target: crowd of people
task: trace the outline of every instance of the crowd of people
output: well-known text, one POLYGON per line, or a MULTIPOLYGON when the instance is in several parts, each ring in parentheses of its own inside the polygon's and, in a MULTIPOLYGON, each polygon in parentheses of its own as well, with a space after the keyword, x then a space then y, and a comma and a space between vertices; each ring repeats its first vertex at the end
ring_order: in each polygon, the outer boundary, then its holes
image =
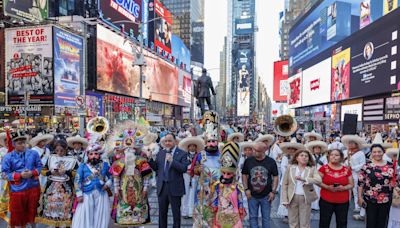
POLYGON ((26 227, 29 223, 33 228, 37 222, 53 227, 94 228, 104 228, 109 226, 111 219, 116 226, 141 226, 152 222, 148 200, 149 192, 154 189, 158 195, 159 212, 158 227, 166 228, 168 223, 168 207, 172 207, 173 227, 181 227, 181 219, 193 218, 193 227, 244 227, 246 217, 251 228, 270 227, 271 204, 275 199, 279 200, 278 213, 291 228, 310 228, 312 210, 319 211, 319 227, 329 227, 334 213, 337 227, 347 227, 350 205, 354 204, 353 219, 365 221, 368 228, 400 227, 399 154, 396 139, 378 132, 370 135, 371 143, 362 135, 331 135, 326 138, 315 132, 287 136, 260 133, 251 141, 245 131, 256 133, 261 129, 239 129, 244 132, 222 131, 216 117, 206 114, 202 124, 204 132, 198 136, 195 129, 182 129, 174 134, 163 129, 159 132, 151 132, 149 126, 129 121, 116 126, 109 132, 96 132, 109 127, 106 119, 99 117, 92 123, 94 130, 89 127, 85 137, 54 133, 41 133, 31 136, 19 130, 0 132, 0 145, 1 165, 0 216, 12 227, 26 227))

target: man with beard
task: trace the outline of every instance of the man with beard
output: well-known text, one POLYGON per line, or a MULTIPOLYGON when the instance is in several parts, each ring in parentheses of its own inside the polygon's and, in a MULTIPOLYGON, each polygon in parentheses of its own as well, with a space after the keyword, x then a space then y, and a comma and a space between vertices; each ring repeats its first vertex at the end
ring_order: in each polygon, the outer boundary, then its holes
POLYGON ((259 214, 258 216, 259 209, 261 206, 262 220, 262 228, 269 228, 271 204, 274 199, 278 185, 278 171, 276 163, 273 159, 265 155, 267 145, 261 142, 259 142, 254 145, 255 156, 247 158, 242 169, 242 174, 243 184, 248 201, 250 222, 250 227, 255 228, 259 227, 258 222, 259 214))
POLYGON ((210 198, 211 188, 219 179, 221 175, 220 168, 220 153, 218 147, 218 141, 216 137, 209 136, 206 143, 205 151, 197 154, 193 167, 194 167, 193 174, 199 177, 199 183, 196 190, 194 208, 193 216, 194 220, 194 227, 212 227, 213 221, 211 203, 208 199, 210 198))
POLYGON ((88 146, 86 151, 88 155, 88 161, 85 163, 81 163, 77 171, 74 182, 75 190, 78 204, 72 221, 72 228, 79 228, 83 227, 94 228, 108 228, 110 217, 110 206, 108 193, 112 183, 109 171, 110 168, 108 163, 102 161, 101 156, 103 149, 99 144, 95 143, 88 146))

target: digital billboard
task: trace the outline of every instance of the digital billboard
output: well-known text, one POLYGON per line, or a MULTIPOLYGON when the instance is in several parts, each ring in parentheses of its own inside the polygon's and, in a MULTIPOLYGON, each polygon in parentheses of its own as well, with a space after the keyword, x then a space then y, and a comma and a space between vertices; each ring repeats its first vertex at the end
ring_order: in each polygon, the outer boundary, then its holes
POLYGON ((147 66, 143 68, 143 73, 147 81, 143 85, 143 97, 148 98, 151 96, 153 100, 171 104, 178 104, 178 68, 172 64, 158 57, 150 52, 146 51, 144 53, 146 60, 147 66))
POLYGON ((191 55, 190 51, 186 46, 183 41, 178 37, 180 36, 172 35, 172 55, 174 58, 174 63, 180 67, 180 69, 183 69, 189 72, 190 72, 190 59, 191 55))
POLYGON ((237 100, 237 116, 249 116, 250 112, 250 83, 252 75, 252 61, 253 57, 252 53, 250 49, 239 49, 237 59, 238 59, 238 63, 237 70, 238 68, 237 100))
POLYGON ((179 70, 178 81, 179 79, 178 98, 178 105, 182 106, 186 106, 186 107, 190 106, 191 102, 192 92, 192 82, 190 74, 186 72, 183 70, 179 70))
POLYGON ((385 14, 384 6, 387 5, 391 11, 395 10, 399 5, 392 0, 350 0, 346 1, 327 0, 322 1, 293 26, 289 33, 289 65, 291 69, 290 75, 295 74, 302 64, 319 54, 360 29, 374 22, 385 14))
POLYGON ((5 39, 7 42, 5 54, 6 64, 6 92, 8 105, 23 105, 25 91, 28 91, 30 95, 30 104, 53 104, 53 64, 52 41, 52 26, 39 26, 37 27, 26 27, 5 29, 5 39))
POLYGON ((191 61, 197 62, 203 64, 204 62, 204 22, 200 21, 198 22, 192 22, 192 34, 193 42, 190 49, 191 51, 191 61))
POLYGON ((306 106, 323 103, 330 102, 331 78, 330 72, 331 64, 331 58, 328 58, 315 65, 314 66, 303 71, 302 78, 302 106, 306 106))
POLYGON ((354 104, 350 104, 346 105, 342 104, 341 115, 341 121, 344 121, 344 118, 345 114, 357 114, 357 121, 362 121, 362 103, 356 103, 354 104))
POLYGON ((54 52, 54 104, 61 106, 76 107, 76 98, 80 95, 81 81, 84 80, 84 61, 83 38, 70 33, 55 27, 54 28, 53 42, 54 52))
POLYGON ((106 23, 114 27, 128 35, 135 38, 138 34, 138 23, 141 23, 142 19, 142 0, 99 0, 98 5, 99 17, 106 23))
POLYGON ((302 86, 302 73, 300 72, 295 75, 289 78, 288 81, 289 90, 288 97, 288 104, 289 108, 296 108, 301 106, 302 104, 302 96, 301 92, 302 86))
POLYGON ((49 7, 48 0, 3 0, 3 6, 4 14, 8 16, 10 16, 22 18, 26 20, 32 21, 36 21, 40 22, 48 18, 48 9, 49 7))
POLYGON ((351 45, 351 69, 350 92, 350 97, 357 97, 369 95, 373 93, 377 94, 397 90, 400 80, 397 79, 398 57, 398 47, 399 43, 398 39, 398 35, 400 31, 398 25, 395 26, 389 26, 378 33, 370 35, 362 40, 359 40, 351 45))
POLYGON ((331 73, 331 101, 336 101, 348 99, 350 96, 350 56, 350 48, 343 50, 339 47, 336 51, 335 49, 332 56, 331 73))
POLYGON ((235 19, 235 34, 238 35, 245 35, 254 33, 254 19, 252 18, 248 18, 244 19, 235 19))
POLYGON ((139 72, 139 67, 135 67, 132 65, 135 57, 132 52, 131 44, 128 40, 126 43, 124 37, 117 34, 100 25, 97 25, 97 89, 104 91, 131 96, 139 96, 140 81, 139 72))
POLYGON ((150 0, 149 5, 149 19, 160 18, 155 20, 151 23, 149 27, 149 33, 153 34, 150 37, 150 42, 153 42, 154 47, 150 47, 160 54, 164 51, 164 57, 168 54, 172 54, 171 50, 172 48, 172 26, 173 20, 172 15, 162 4, 159 0, 150 0))
POLYGON ((274 72, 273 93, 273 100, 276 102, 285 102, 287 101, 288 87, 287 81, 288 77, 288 61, 287 60, 283 61, 274 62, 274 72))

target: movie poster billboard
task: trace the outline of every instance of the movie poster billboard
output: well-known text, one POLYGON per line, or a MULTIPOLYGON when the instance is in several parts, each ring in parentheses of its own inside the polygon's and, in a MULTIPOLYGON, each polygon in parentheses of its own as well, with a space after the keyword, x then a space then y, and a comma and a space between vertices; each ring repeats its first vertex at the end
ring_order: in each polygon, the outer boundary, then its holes
POLYGON ((178 37, 180 36, 172 35, 172 56, 174 57, 174 61, 176 65, 177 65, 182 69, 187 70, 185 71, 190 72, 190 67, 191 67, 190 63, 190 59, 191 55, 190 51, 186 46, 183 41, 178 37))
POLYGON ((383 0, 383 15, 385 15, 395 10, 399 5, 399 4, 398 0, 383 0))
POLYGON ((3 0, 3 6, 4 14, 8 16, 17 17, 27 20, 36 22, 40 22, 43 21, 48 18, 48 10, 49 6, 48 0, 3 0))
POLYGON ((331 101, 338 101, 348 99, 350 94, 350 48, 343 50, 339 49, 335 50, 332 57, 331 74, 331 101))
POLYGON ((288 61, 286 60, 284 61, 280 61, 274 62, 274 72, 273 93, 273 100, 276 102, 285 102, 287 101, 288 87, 287 81, 288 77, 288 61))
POLYGON ((162 50, 167 53, 171 55, 172 43, 172 26, 173 20, 172 15, 162 4, 159 0, 154 0, 154 17, 157 18, 161 18, 154 21, 154 47, 155 51, 160 52, 160 50, 162 50))
POLYGON ((85 93, 86 107, 86 115, 88 119, 98 116, 103 116, 103 96, 100 94, 89 91, 86 91, 85 93))
POLYGON ((238 63, 237 70, 238 68, 237 101, 237 116, 245 117, 250 115, 250 83, 252 75, 252 54, 250 49, 239 49, 238 52, 238 63))
POLYGON ((399 26, 391 27, 388 26, 388 28, 377 33, 369 36, 362 40, 353 43, 351 47, 351 70, 350 93, 350 97, 368 96, 369 95, 389 92, 397 89, 399 81, 397 78, 398 66, 398 37, 399 26))
POLYGON ((5 59, 6 59, 6 92, 8 105, 24 105, 24 95, 26 90, 30 95, 30 104, 53 104, 53 64, 52 41, 52 26, 38 26, 36 27, 26 27, 6 29, 5 36, 5 40, 7 40, 5 59))
POLYGON ((192 83, 190 74, 182 70, 179 70, 179 76, 178 78, 179 82, 178 101, 178 105, 182 106, 189 107, 191 103, 192 87, 192 83))
POLYGON ((148 51, 143 51, 146 59, 147 66, 143 68, 143 73, 147 81, 143 85, 143 97, 148 99, 151 95, 152 100, 159 101, 165 103, 173 104, 178 105, 178 68, 172 64, 160 58, 148 51))
POLYGON ((97 25, 97 89, 104 91, 120 94, 139 97, 140 79, 140 71, 139 67, 134 67, 133 64, 135 58, 131 48, 133 44, 128 41, 126 42, 125 38, 100 25, 97 25))
POLYGON ((142 17, 142 0, 132 0, 128 1, 120 0, 99 0, 98 3, 98 9, 100 18, 106 23, 122 31, 126 34, 132 37, 136 37, 138 34, 138 23, 141 23, 142 17))
POLYGON ((371 23, 371 4, 370 0, 365 0, 361 2, 360 7, 360 29, 364 28, 365 27, 371 23))
POLYGON ((289 78, 288 81, 289 88, 288 99, 288 104, 289 108, 296 108, 301 106, 302 104, 302 96, 301 92, 302 86, 302 72, 300 72, 295 75, 289 78))
POLYGON ((81 82, 84 78, 84 63, 83 42, 83 38, 70 33, 58 28, 54 27, 54 37, 53 35, 54 52, 54 104, 60 106, 76 107, 76 99, 80 94, 81 82))
POLYGON ((306 106, 330 102, 331 78, 330 72, 331 66, 331 58, 327 58, 319 63, 303 71, 302 82, 302 106, 306 106))

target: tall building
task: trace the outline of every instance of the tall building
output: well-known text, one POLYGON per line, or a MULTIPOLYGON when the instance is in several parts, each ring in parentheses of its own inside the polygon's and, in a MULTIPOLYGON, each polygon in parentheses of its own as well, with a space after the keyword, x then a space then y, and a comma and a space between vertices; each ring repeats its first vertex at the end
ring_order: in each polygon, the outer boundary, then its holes
POLYGON ((289 31, 299 18, 300 18, 312 8, 312 6, 319 0, 285 0, 284 11, 280 13, 279 17, 280 17, 279 23, 280 37, 281 39, 279 51, 280 56, 280 60, 284 60, 288 59, 289 31))
POLYGON ((185 45, 191 49, 192 56, 191 60, 195 62, 203 64, 204 62, 204 0, 163 0, 164 6, 175 16, 173 24, 173 33, 179 36, 184 41, 185 45))
POLYGON ((226 115, 227 110, 226 105, 226 75, 226 66, 227 60, 226 56, 227 42, 227 37, 225 37, 224 40, 224 44, 222 49, 220 53, 220 76, 217 93, 218 98, 217 101, 217 107, 221 107, 217 110, 220 116, 220 117, 224 118, 226 115))
POLYGON ((256 1, 254 0, 228 0, 228 24, 226 58, 227 56, 226 65, 226 105, 228 109, 227 113, 229 117, 249 117, 251 113, 255 111, 257 104, 256 102, 258 98, 255 94, 257 94, 256 63, 255 49, 256 15, 255 9, 256 1))

